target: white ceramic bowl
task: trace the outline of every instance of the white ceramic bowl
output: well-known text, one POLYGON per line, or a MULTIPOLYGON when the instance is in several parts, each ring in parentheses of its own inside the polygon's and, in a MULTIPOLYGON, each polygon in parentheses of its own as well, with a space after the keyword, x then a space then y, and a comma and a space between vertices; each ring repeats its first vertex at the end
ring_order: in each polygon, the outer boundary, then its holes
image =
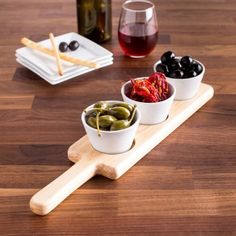
MULTIPOLYGON (((194 59, 194 61, 195 61, 201 65, 203 69, 201 73, 198 75, 194 77, 188 78, 178 79, 167 77, 166 78, 168 82, 175 86, 176 90, 175 100, 186 100, 191 98, 195 96, 198 91, 199 88, 205 72, 205 68, 203 64, 200 62, 194 59)), ((162 62, 160 60, 156 62, 153 67, 154 72, 156 72, 156 65, 162 62)), ((179 59, 182 57, 175 57, 179 59)))
MULTIPOLYGON (((140 123, 148 125, 160 123, 164 121, 165 121, 169 114, 175 95, 175 90, 174 86, 169 83, 168 84, 170 91, 171 96, 167 99, 163 101, 152 103, 148 103, 136 101, 126 96, 127 92, 131 89, 131 82, 129 81, 122 86, 121 91, 122 97, 125 103, 126 102, 132 104, 136 104, 139 109, 141 113, 141 118, 140 123)), ((136 80, 140 79, 144 79, 146 77, 142 77, 140 78, 136 78, 136 80)))
MULTIPOLYGON (((90 142, 94 149, 101 152, 109 154, 116 154, 128 151, 132 146, 138 126, 140 122, 141 116, 139 109, 137 109, 136 112, 135 118, 135 122, 129 127, 125 129, 114 131, 100 131, 101 135, 102 136, 98 136, 98 131, 87 124, 85 118, 86 114, 84 111, 81 116, 82 123, 88 136, 88 138, 90 142)), ((117 101, 105 101, 111 104, 119 103, 123 103, 125 102, 117 101)), ((87 110, 91 109, 94 105, 94 104, 90 106, 85 109, 87 110)))

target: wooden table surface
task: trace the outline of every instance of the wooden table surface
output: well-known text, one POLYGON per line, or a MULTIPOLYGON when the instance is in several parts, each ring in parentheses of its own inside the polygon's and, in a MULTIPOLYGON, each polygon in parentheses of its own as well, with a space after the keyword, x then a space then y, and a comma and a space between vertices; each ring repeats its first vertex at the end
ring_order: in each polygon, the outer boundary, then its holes
POLYGON ((117 40, 117 26, 122 0, 113 0, 113 40, 103 45, 114 53, 114 65, 92 72, 56 86, 51 86, 32 72, 16 63, 15 58, 15 49, 21 47, 19 41, 21 37, 26 36, 36 41, 47 38, 50 31, 57 35, 77 30, 76 19, 75 1, 69 0, 0 0, 0 177, 0 235, 171 235, 236 235, 236 149, 235 145, 236 135, 236 85, 235 81, 236 71, 236 0, 160 0, 157 5, 160 30, 158 43, 153 53, 144 59, 130 59, 123 56, 117 40), (33 214, 28 207, 31 196, 66 170, 72 165, 67 158, 67 148, 85 134, 79 117, 84 107, 98 100, 113 99, 121 99, 120 90, 121 84, 131 78, 149 75, 152 71, 152 66, 164 51, 172 49, 178 55, 190 54, 205 64, 206 68, 205 82, 212 85, 215 90, 215 97, 117 181, 112 181, 103 177, 95 177, 76 191, 48 216, 40 217, 33 214))

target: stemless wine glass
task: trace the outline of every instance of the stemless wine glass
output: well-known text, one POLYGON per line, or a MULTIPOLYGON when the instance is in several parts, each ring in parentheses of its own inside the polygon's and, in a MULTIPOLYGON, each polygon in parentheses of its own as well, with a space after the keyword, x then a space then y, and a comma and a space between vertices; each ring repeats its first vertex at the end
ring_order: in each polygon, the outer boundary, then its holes
POLYGON ((158 34, 158 26, 155 5, 151 2, 147 0, 131 0, 123 2, 120 18, 118 32, 118 37, 120 45, 125 54, 126 55, 135 58, 140 58, 144 57, 150 53, 154 48, 157 42, 158 34))

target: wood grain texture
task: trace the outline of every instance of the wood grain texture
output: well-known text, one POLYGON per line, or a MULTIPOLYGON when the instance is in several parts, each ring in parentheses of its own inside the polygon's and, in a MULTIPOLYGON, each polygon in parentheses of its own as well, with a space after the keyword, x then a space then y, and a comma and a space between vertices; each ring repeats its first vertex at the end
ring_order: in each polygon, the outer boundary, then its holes
POLYGON ((20 109, 25 110, 30 109, 32 108, 32 104, 34 100, 34 95, 18 95, 14 96, 1 96, 0 99, 0 110, 11 110, 11 109, 15 110, 20 109))
POLYGON ((143 59, 135 60, 124 57, 118 44, 117 29, 122 0, 113 0, 113 40, 103 45, 114 53, 114 65, 85 75, 57 86, 50 86, 33 73, 17 64, 15 60, 15 49, 21 47, 19 40, 24 36, 36 41, 48 38, 48 33, 52 31, 56 35, 77 30, 75 0, 47 0, 43 1, 31 0, 0 0, 0 103, 5 106, 0 109, 0 235, 149 235, 172 236, 192 235, 227 236, 236 235, 236 144, 236 81, 236 19, 235 15, 236 5, 235 0, 160 0, 156 3, 160 28, 159 41, 153 53, 143 59), (205 82, 214 86, 215 94, 213 99, 153 150, 142 160, 117 181, 112 181, 100 176, 95 177, 79 189, 50 215, 46 217, 36 217, 29 209, 28 202, 33 194, 73 165, 68 161, 66 152, 69 146, 85 134, 80 121, 80 115, 83 108, 99 99, 121 99, 120 92, 121 84, 131 78, 145 76, 152 72, 152 66, 162 53, 169 49, 174 51, 179 55, 189 54, 205 64, 206 69, 205 82))

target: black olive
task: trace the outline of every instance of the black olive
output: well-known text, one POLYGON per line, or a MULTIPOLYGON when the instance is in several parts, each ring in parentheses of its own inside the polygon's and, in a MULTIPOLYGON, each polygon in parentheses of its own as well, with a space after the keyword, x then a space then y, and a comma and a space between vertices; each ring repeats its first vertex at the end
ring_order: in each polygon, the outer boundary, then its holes
POLYGON ((181 65, 178 59, 173 59, 169 62, 168 67, 168 68, 170 72, 173 71, 177 70, 181 68, 181 65))
POLYGON ((192 69, 197 73, 198 76, 202 71, 203 69, 201 65, 195 61, 193 61, 192 65, 192 69))
POLYGON ((191 78, 197 76, 197 72, 193 70, 192 70, 185 72, 183 77, 186 78, 191 78))
POLYGON ((68 44, 65 42, 61 42, 59 45, 59 50, 62 52, 66 52, 68 49, 68 44))
POLYGON ((168 72, 168 68, 167 65, 166 65, 162 63, 159 64, 158 63, 155 69, 156 69, 156 72, 161 72, 165 74, 166 75, 167 75, 169 71, 168 72))
POLYGON ((184 73, 184 74, 193 69, 190 67, 191 68, 187 67, 182 67, 181 65, 181 69, 184 73))
POLYGON ((74 51, 79 48, 80 44, 79 45, 78 41, 74 40, 75 41, 71 41, 69 45, 70 50, 73 51, 74 51))
POLYGON ((184 76, 184 72, 183 71, 178 69, 179 70, 177 70, 170 72, 169 77, 174 78, 182 78, 184 76))
POLYGON ((171 51, 168 51, 164 53, 161 57, 161 61, 162 63, 167 65, 171 60, 175 58, 175 54, 171 51))
POLYGON ((186 67, 191 67, 191 65, 193 61, 193 59, 189 56, 185 56, 181 58, 180 63, 183 67, 188 68, 186 67))

